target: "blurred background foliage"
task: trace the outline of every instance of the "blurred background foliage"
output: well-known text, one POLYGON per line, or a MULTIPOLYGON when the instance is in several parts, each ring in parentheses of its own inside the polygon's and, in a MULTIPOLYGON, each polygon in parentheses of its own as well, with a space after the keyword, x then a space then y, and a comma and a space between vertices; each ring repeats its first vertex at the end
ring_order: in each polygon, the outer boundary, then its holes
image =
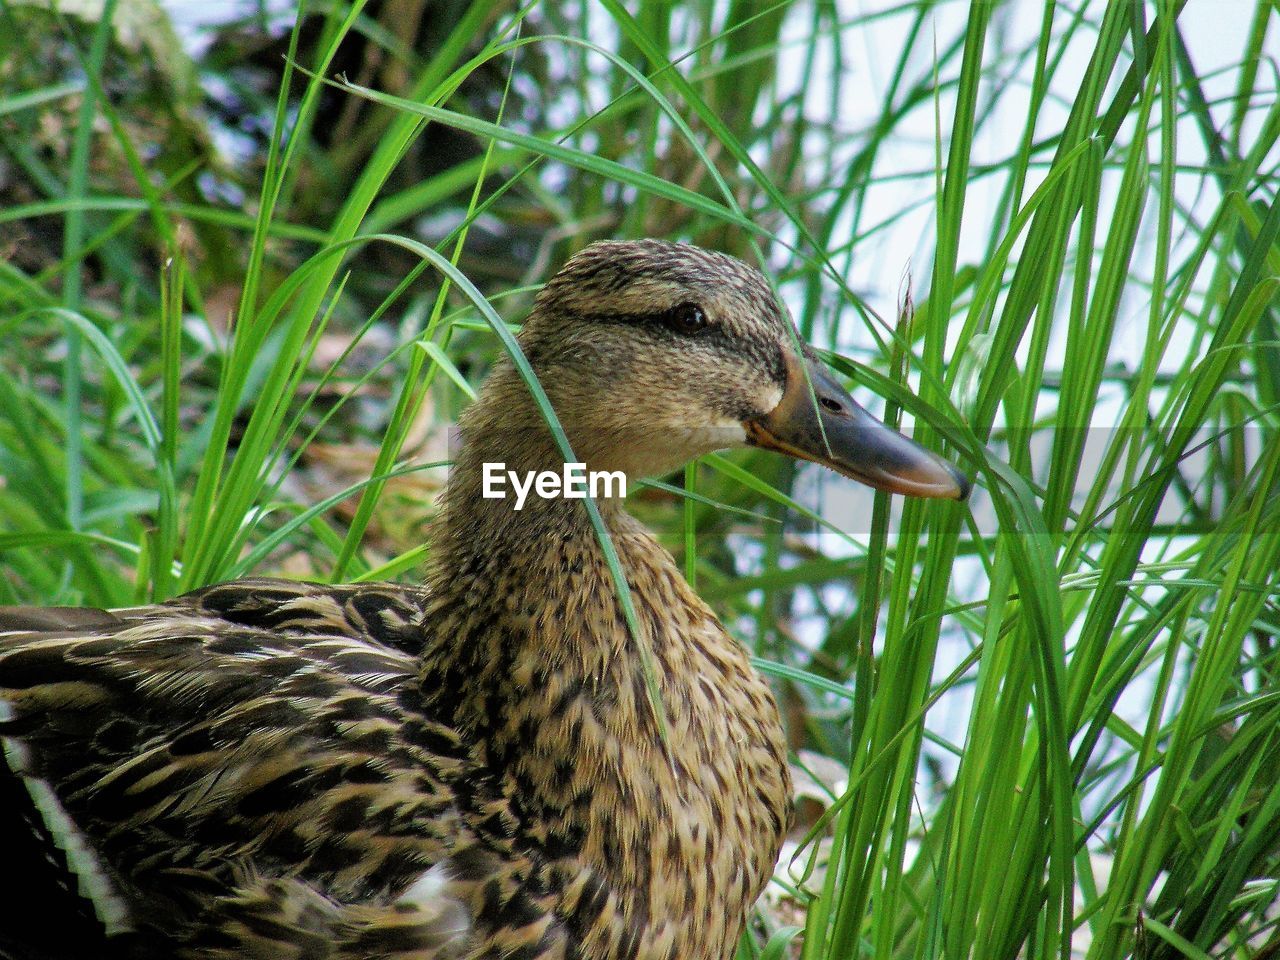
POLYGON ((694 582, 778 684, 800 776, 799 825, 740 957, 1254 957, 1280 954, 1280 729, 1277 273, 1278 6, 1270 0, 975 2, 377 0, 315 3, 0 0, 0 602, 131 604, 254 571, 318 579, 414 578, 448 454, 448 427, 501 349, 491 323, 520 321, 537 286, 572 252, 599 237, 662 236, 719 248, 768 267, 801 328, 873 407, 963 463, 980 482, 971 505, 895 504, 767 455, 719 456, 633 495, 633 508, 663 534, 694 582))

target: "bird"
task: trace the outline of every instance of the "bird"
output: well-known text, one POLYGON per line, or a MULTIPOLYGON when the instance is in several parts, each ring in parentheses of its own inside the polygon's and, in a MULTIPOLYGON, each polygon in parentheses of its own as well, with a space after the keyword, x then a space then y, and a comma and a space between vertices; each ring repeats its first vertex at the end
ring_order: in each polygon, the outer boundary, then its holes
MULTIPOLYGON (((628 513, 621 495, 595 497, 602 537, 584 497, 529 495, 521 505, 484 487, 493 464, 520 476, 564 471, 565 452, 516 363, 504 356, 459 421, 460 442, 435 521, 423 583, 331 585, 256 577, 210 586, 164 602, 118 610, 16 607, 0 609, 1 846, 11 851, 3 871, 23 888, 0 904, 0 955, 31 960, 70 956, 359 960, 729 960, 774 867, 792 818, 786 737, 770 687, 651 532, 628 513), (606 540, 624 577, 634 616, 629 618, 611 569, 606 540)), ((539 292, 517 338, 576 459, 590 473, 657 478, 710 451, 748 447, 779 451, 893 493, 964 500, 970 483, 955 466, 870 416, 801 339, 765 275, 734 257, 688 244, 650 239, 595 241, 570 258, 539 292)))

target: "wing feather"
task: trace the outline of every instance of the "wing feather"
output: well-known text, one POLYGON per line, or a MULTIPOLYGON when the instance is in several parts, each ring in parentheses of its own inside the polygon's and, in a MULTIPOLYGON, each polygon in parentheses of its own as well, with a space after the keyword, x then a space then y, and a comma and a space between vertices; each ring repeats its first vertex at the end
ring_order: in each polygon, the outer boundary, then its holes
MULTIPOLYGON (((209 890, 223 890, 227 903, 256 916, 257 890, 330 904, 378 912, 444 860, 468 834, 453 805, 450 780, 462 766, 463 746, 455 733, 411 709, 420 698, 404 695, 417 681, 412 651, 420 646, 423 593, 391 586, 335 587, 256 579, 202 590, 165 604, 114 611, 0 610, 0 731, 9 768, 30 795, 44 843, 70 876, 66 883, 92 904, 102 928, 111 934, 147 920, 130 918, 127 903, 164 904, 165 923, 198 930, 209 890)), ((423 931, 436 913, 456 927, 456 911, 415 901, 423 931)))

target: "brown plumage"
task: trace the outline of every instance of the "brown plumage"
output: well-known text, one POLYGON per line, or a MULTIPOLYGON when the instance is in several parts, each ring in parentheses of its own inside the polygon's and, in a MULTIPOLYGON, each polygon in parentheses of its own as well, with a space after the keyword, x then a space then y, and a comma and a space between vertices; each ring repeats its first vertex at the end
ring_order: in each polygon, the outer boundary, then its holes
MULTIPOLYGON (((612 499, 598 502, 630 587, 643 643, 651 650, 668 735, 661 735, 636 639, 626 627, 601 547, 581 500, 529 498, 517 513, 512 499, 483 498, 481 464, 502 461, 512 470, 559 470, 563 460, 524 383, 503 363, 462 422, 462 445, 435 531, 426 586, 326 586, 255 578, 212 587, 154 606, 117 611, 0 610, 0 729, 9 769, 1 796, 22 809, 0 821, 0 839, 18 836, 47 890, 31 892, 28 903, 60 895, 84 908, 61 929, 0 912, 0 940, 14 956, 49 957, 103 935, 96 952, 201 958, 521 958, 525 960, 727 960, 772 869, 791 814, 783 732, 769 688, 651 535, 612 499)), ((519 339, 587 469, 660 475, 709 450, 752 443, 820 462, 876 485, 918 495, 963 496, 967 485, 950 467, 872 421, 795 340, 794 329, 760 274, 725 255, 655 241, 596 244, 573 259, 545 288, 519 339)))

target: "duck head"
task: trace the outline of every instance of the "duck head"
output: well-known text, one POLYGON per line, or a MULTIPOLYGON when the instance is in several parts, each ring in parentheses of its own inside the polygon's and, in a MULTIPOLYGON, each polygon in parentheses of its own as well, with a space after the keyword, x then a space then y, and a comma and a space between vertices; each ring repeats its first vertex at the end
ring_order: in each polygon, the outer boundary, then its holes
MULTIPOLYGON (((518 339, 566 431, 576 457, 592 470, 622 471, 634 478, 667 474, 706 452, 754 445, 820 464, 878 489, 914 496, 964 499, 970 487, 965 476, 938 456, 881 423, 859 405, 797 334, 793 322, 760 272, 730 256, 684 244, 645 240, 595 243, 570 259, 541 291, 518 339)), ((518 450, 537 447, 529 438, 548 434, 527 390, 507 364, 494 374, 463 426, 465 435, 505 437, 510 451, 490 448, 488 455, 518 460, 518 450)))

